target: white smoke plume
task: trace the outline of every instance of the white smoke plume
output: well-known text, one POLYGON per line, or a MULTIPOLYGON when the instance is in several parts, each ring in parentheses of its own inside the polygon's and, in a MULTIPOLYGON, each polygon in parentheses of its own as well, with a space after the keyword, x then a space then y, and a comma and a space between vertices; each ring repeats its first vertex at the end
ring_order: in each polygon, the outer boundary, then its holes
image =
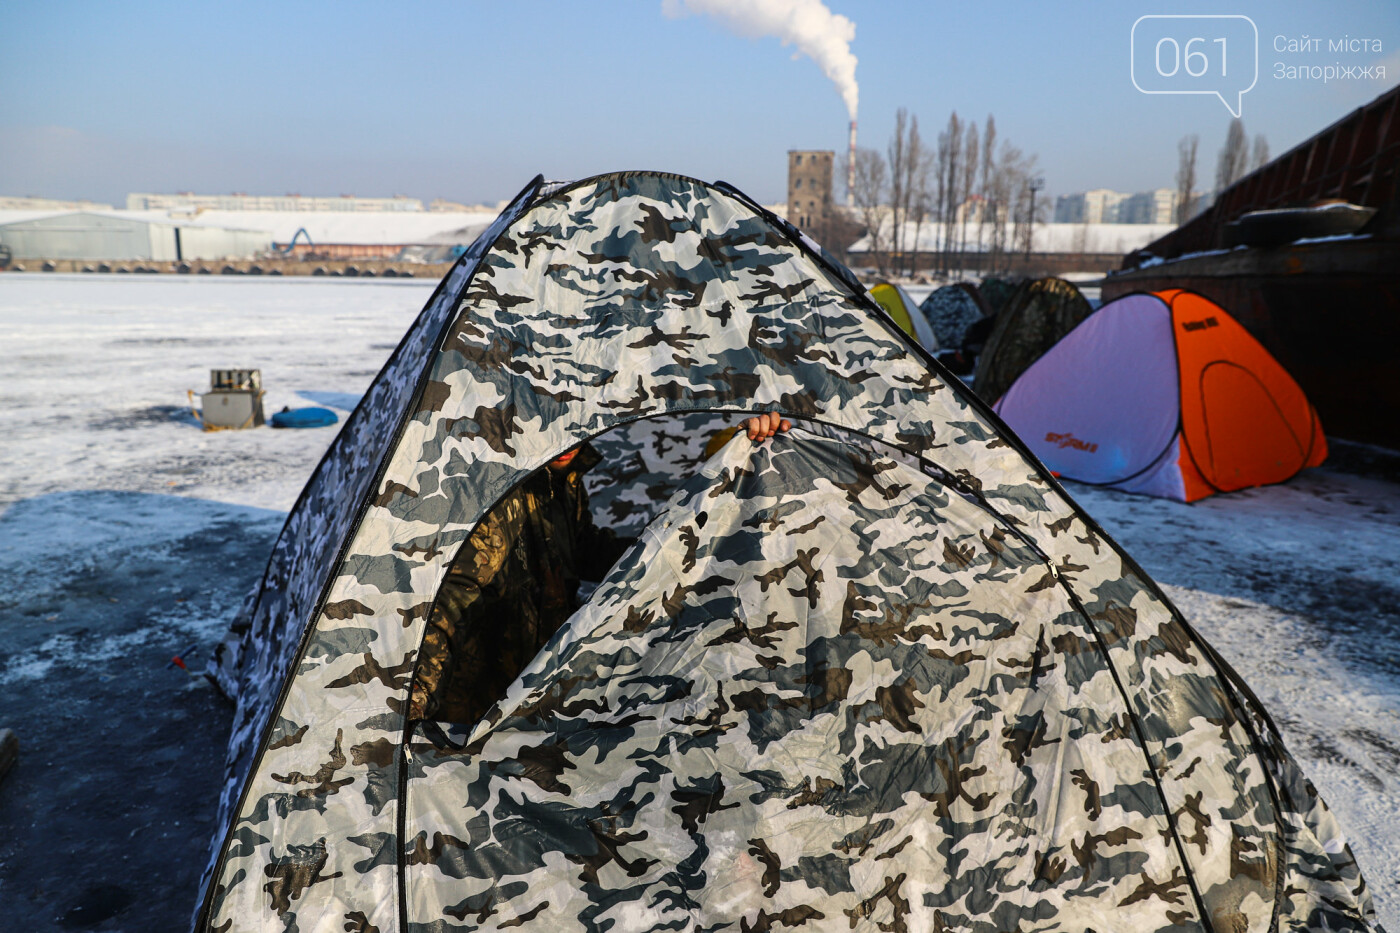
POLYGON ((844 101, 852 120, 856 119, 858 104, 858 87, 855 75, 857 62, 849 47, 855 36, 855 24, 847 17, 834 13, 820 0, 662 0, 662 12, 671 19, 691 15, 707 15, 715 18, 736 34, 748 38, 775 37, 813 59, 836 86, 844 101))

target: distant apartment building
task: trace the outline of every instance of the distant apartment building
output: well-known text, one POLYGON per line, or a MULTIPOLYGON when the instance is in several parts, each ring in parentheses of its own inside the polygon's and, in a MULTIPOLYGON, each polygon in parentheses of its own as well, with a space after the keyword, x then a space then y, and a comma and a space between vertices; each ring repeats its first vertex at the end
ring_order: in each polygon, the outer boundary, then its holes
POLYGON ((1060 223, 1119 223, 1119 207, 1129 196, 1125 194, 1107 189, 1094 189, 1086 192, 1057 197, 1054 217, 1054 221, 1060 223))
POLYGON ((1161 188, 1135 194, 1123 200, 1118 206, 1118 222, 1132 224, 1167 224, 1175 222, 1176 193, 1173 189, 1161 188))
POLYGON ((421 200, 402 196, 387 198, 365 198, 346 195, 335 197, 307 197, 297 194, 278 196, 249 195, 244 193, 224 195, 203 195, 184 192, 173 194, 129 193, 125 207, 129 210, 228 210, 302 212, 325 212, 332 211, 355 212, 422 212, 424 208, 421 200))
POLYGON ((788 189, 786 217, 789 222, 807 231, 825 227, 832 214, 832 201, 834 152, 826 150, 789 150, 788 155, 788 189))
POLYGON ((1094 189, 1086 192, 1062 196, 1056 199, 1054 223, 1165 224, 1175 222, 1176 193, 1173 189, 1160 188, 1131 195, 1106 189, 1094 189))

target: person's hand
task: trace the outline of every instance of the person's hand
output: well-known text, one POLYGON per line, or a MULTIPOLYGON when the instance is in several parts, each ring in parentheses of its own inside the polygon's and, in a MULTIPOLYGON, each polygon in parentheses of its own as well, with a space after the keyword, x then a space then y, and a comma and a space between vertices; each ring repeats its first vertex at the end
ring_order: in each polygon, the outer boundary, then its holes
POLYGON ((750 440, 759 443, 779 433, 788 431, 791 426, 790 421, 781 417, 777 411, 769 412, 746 419, 741 425, 750 440))

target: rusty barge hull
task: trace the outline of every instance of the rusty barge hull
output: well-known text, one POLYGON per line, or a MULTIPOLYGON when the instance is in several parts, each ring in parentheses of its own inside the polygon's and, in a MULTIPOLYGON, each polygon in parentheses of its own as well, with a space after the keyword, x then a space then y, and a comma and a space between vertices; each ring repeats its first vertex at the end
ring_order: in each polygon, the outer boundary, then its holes
POLYGON ((1309 395, 1328 435, 1400 450, 1400 246, 1400 242, 1359 237, 1265 249, 1242 249, 1180 258, 1111 275, 1103 281, 1102 298, 1106 301, 1130 292, 1182 288, 1198 292, 1224 307, 1279 360, 1309 395))

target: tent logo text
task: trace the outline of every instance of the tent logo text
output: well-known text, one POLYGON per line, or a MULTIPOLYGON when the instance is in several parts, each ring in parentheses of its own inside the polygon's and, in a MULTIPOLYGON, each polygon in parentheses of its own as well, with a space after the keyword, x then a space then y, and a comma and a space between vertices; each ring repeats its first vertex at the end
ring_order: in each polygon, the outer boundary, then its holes
POLYGON ((1089 442, 1073 437, 1071 432, 1060 433, 1048 432, 1045 437, 1045 441, 1056 444, 1061 448, 1070 447, 1090 453, 1096 452, 1098 444, 1089 442))
POLYGON ((1182 321, 1182 328, 1187 331, 1197 331, 1219 326, 1217 320, 1213 315, 1202 320, 1194 321, 1182 321))

